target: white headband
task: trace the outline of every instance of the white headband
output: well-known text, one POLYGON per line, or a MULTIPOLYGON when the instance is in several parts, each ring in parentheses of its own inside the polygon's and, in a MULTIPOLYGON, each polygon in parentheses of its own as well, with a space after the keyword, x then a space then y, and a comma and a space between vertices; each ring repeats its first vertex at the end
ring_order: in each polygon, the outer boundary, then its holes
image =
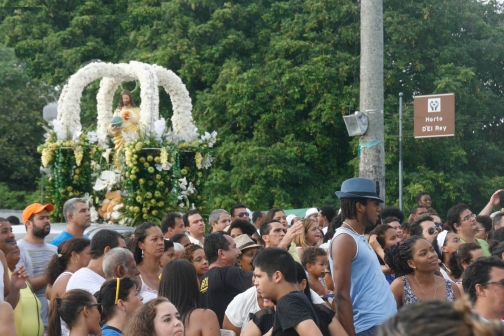
POLYGON ((441 256, 443 253, 441 249, 444 244, 446 237, 448 233, 448 231, 446 230, 444 230, 438 234, 436 240, 437 240, 438 248, 438 252, 439 252, 441 256))

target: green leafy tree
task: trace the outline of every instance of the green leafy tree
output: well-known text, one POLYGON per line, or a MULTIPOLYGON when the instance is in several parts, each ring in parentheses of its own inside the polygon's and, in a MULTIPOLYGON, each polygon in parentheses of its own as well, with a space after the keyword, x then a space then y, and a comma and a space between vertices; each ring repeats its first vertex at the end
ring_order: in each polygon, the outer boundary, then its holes
POLYGON ((0 97, 0 146, 1 150, 0 171, 0 182, 5 183, 6 187, 19 191, 28 190, 37 190, 36 179, 41 176, 39 170, 40 164, 40 158, 36 148, 43 140, 43 130, 39 124, 42 120, 42 108, 45 102, 38 97, 43 92, 38 82, 31 82, 25 71, 23 64, 15 57, 13 48, 0 48, 0 86, 2 90, 0 97))
MULTIPOLYGON (((33 1, 39 11, 16 10, 6 16, 0 26, 4 44, 15 48, 17 56, 26 64, 28 74, 52 84, 61 84, 84 63, 94 59, 113 62, 140 61, 159 64, 173 70, 183 78, 193 99, 195 121, 201 130, 218 130, 219 136, 213 170, 207 180, 206 193, 210 208, 225 207, 237 202, 245 202, 250 208, 299 207, 337 203, 334 194, 343 180, 354 175, 359 152, 357 138, 349 140, 341 116, 358 109, 359 47, 359 3, 347 0, 258 0, 229 2, 201 0, 108 2, 97 0, 65 2, 52 0, 44 3, 33 1)), ((388 204, 398 204, 397 96, 400 91, 405 94, 404 155, 406 211, 412 206, 414 197, 421 189, 432 192, 434 206, 443 218, 449 206, 461 201, 469 203, 475 212, 483 206, 492 192, 502 186, 502 118, 504 65, 502 7, 495 1, 450 0, 442 1, 428 0, 420 2, 384 0, 385 53, 385 137, 388 204), (456 134, 454 138, 413 140, 413 95, 456 92, 456 134)), ((85 123, 94 122, 97 81, 85 91, 82 102, 85 123)), ((166 119, 172 114, 168 97, 164 93, 161 98, 161 113, 166 119)))

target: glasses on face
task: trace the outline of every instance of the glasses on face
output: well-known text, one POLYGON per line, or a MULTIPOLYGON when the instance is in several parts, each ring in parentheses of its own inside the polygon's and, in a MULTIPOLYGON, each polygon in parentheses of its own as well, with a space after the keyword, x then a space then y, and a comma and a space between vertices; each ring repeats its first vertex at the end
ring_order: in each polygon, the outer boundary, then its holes
POLYGON ((475 214, 471 214, 466 216, 461 220, 463 221, 467 221, 471 219, 471 218, 475 218, 476 216, 475 214))
POLYGON ((435 222, 433 223, 437 226, 435 227, 442 227, 443 225, 443 223, 439 222, 435 222))
POLYGON ((246 212, 241 212, 236 215, 240 218, 247 217, 248 217, 248 213, 246 212))
POLYGON ((504 279, 500 279, 502 280, 489 282, 482 284, 483 285, 496 284, 502 287, 504 287, 504 279))
POLYGON ((435 228, 431 227, 427 229, 427 231, 429 235, 434 235, 435 231, 436 233, 437 231, 435 228))
POLYGON ((100 316, 103 312, 103 308, 101 304, 99 303, 95 304, 93 304, 86 306, 82 307, 79 311, 78 314, 79 314, 83 311, 84 307, 90 308, 96 306, 100 314, 100 316))

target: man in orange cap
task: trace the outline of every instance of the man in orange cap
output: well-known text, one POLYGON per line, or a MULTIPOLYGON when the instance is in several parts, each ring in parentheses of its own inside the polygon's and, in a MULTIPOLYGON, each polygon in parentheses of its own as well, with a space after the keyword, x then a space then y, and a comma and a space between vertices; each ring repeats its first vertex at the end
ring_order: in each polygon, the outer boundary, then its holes
POLYGON ((44 205, 39 203, 34 203, 27 206, 22 214, 22 219, 27 231, 26 237, 17 241, 21 254, 20 264, 25 266, 30 278, 29 280, 35 292, 41 303, 41 317, 45 328, 47 328, 48 315, 48 306, 45 294, 48 281, 46 274, 46 269, 49 262, 58 251, 56 246, 45 243, 44 239, 50 232, 51 227, 49 219, 49 213, 54 210, 54 206, 51 204, 44 205))

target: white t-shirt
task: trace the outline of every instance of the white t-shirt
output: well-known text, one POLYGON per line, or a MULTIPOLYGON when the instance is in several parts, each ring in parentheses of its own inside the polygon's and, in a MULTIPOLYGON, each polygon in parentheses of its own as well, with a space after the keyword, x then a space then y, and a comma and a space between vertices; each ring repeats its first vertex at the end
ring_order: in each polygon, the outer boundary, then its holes
POLYGON ((193 237, 190 235, 187 236, 192 244, 196 244, 197 245, 202 246, 201 242, 197 239, 193 237))
POLYGON ((240 294, 239 294, 231 301, 226 310, 225 313, 229 320, 234 326, 243 330, 245 326, 248 322, 250 313, 255 313, 261 310, 257 300, 257 291, 256 287, 252 287, 240 294))
MULTIPOLYGON (((257 291, 256 287, 252 287, 240 294, 239 294, 231 301, 226 310, 225 314, 230 322, 236 327, 241 329, 242 331, 250 319, 249 317, 250 313, 254 314, 261 310, 257 300, 257 291)), ((313 304, 319 304, 324 303, 323 299, 315 292, 310 289, 313 304)))
POLYGON ((82 289, 94 294, 99 291, 102 285, 106 279, 100 275, 86 267, 80 269, 71 276, 66 287, 66 291, 73 289, 82 289))

